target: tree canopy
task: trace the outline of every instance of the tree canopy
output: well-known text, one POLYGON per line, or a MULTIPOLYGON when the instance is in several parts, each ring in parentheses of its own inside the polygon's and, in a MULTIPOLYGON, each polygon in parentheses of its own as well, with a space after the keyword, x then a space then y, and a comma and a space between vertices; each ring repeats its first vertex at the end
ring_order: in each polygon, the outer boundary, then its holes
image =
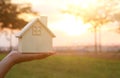
POLYGON ((98 26, 97 27, 108 22, 109 22, 113 21, 111 22, 118 21, 119 23, 120 19, 120 9, 119 11, 120 5, 119 7, 120 3, 119 0, 96 0, 96 5, 94 1, 92 4, 92 1, 87 4, 88 3, 81 3, 83 2, 77 3, 79 5, 73 4, 69 4, 66 9, 61 10, 62 13, 65 13, 70 14, 78 18, 82 18, 85 23, 90 23, 94 26, 98 26))
POLYGON ((8 3, 4 2, 7 0, 1 0, 0 3, 0 28, 7 28, 16 29, 20 29, 28 22, 26 21, 25 20, 18 17, 18 15, 22 14, 23 13, 31 14, 36 15, 37 15, 37 13, 32 11, 31 6, 30 4, 18 4, 20 5, 16 4, 8 3))
MULTIPOLYGON (((117 21, 120 25, 119 21, 120 23, 120 1, 118 0, 80 0, 75 4, 73 3, 66 6, 66 8, 61 10, 62 13, 66 13, 74 16, 77 18, 78 18, 82 19, 84 23, 88 23, 92 24, 91 30, 92 29, 94 32, 95 50, 95 52, 98 52, 98 50, 101 51, 101 27, 99 26, 103 26, 102 25, 110 22, 114 22, 113 23, 117 21)), ((119 27, 118 30, 120 31, 119 27)))

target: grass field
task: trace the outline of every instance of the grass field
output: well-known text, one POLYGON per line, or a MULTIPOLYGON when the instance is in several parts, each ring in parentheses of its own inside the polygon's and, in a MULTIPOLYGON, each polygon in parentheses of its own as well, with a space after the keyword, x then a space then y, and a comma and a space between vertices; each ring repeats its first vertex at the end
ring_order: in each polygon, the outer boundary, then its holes
MULTIPOLYGON (((82 57, 78 55, 79 56, 73 55, 53 55, 43 60, 39 60, 23 63, 15 65, 7 75, 6 78, 120 78, 120 60, 113 60, 97 58, 89 57, 82 57)), ((0 54, 0 59, 1 59, 5 56, 0 54)))

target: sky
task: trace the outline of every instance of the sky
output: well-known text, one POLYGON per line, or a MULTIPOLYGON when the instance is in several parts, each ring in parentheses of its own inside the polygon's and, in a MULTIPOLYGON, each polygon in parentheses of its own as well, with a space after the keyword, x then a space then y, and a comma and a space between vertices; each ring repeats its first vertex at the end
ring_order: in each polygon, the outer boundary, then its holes
MULTIPOLYGON (((81 5, 85 8, 89 6, 87 6, 88 3, 95 4, 96 4, 96 0, 65 0, 12 0, 13 3, 31 3, 32 5, 32 9, 35 11, 39 12, 39 14, 43 16, 47 16, 48 18, 48 27, 56 36, 56 38, 54 38, 54 42, 53 45, 56 46, 68 46, 85 45, 94 44, 94 33, 90 31, 87 31, 90 29, 91 25, 92 24, 84 24, 82 20, 80 19, 76 20, 75 17, 68 14, 65 14, 61 13, 62 8, 63 9, 66 9, 66 6, 69 4, 76 4, 77 6, 78 1, 82 3, 81 5)), ((102 31, 101 36, 102 34, 102 40, 101 38, 102 45, 116 45, 120 44, 120 34, 117 33, 113 31, 111 31, 112 28, 116 28, 117 23, 111 23, 107 25, 103 27, 102 26, 102 31)), ((7 39, 6 41, 3 41, 4 43, 1 42, 3 39, 1 38, 0 40, 1 43, 0 46, 9 44, 8 43, 7 39)), ((16 45, 17 41, 14 37, 14 41, 13 45, 16 45)), ((2 37, 5 38, 3 35, 2 37)))

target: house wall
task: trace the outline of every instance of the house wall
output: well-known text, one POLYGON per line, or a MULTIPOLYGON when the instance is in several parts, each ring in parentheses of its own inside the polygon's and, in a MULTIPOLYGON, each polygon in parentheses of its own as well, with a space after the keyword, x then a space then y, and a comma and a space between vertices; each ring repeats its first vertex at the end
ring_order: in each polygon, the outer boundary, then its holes
MULTIPOLYGON (((20 44, 19 42, 19 51, 22 52, 28 53, 26 52, 30 53, 31 51, 31 53, 36 52, 45 52, 52 51, 52 37, 47 31, 47 29, 46 31, 42 25, 41 27, 41 34, 39 35, 33 35, 32 32, 32 25, 31 28, 29 28, 19 40, 20 44)), ((33 24, 33 26, 37 25, 41 25, 39 22, 35 22, 37 23, 33 24)))

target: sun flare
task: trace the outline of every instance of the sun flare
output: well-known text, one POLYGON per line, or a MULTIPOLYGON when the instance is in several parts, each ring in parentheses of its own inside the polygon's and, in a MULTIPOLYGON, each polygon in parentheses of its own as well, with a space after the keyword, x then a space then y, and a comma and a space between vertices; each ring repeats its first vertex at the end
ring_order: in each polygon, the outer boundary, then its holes
POLYGON ((67 15, 66 18, 65 25, 68 25, 65 27, 63 27, 65 33, 71 36, 77 36, 85 33, 88 32, 88 28, 90 28, 90 25, 88 24, 84 24, 82 20, 80 19, 76 19, 76 18, 69 15, 67 15))
POLYGON ((77 19, 73 16, 66 14, 65 15, 62 21, 58 22, 57 21, 57 25, 53 25, 52 29, 53 28, 55 28, 55 29, 63 31, 64 33, 70 36, 78 36, 83 34, 87 32, 88 32, 88 30, 91 26, 91 24, 84 24, 82 20, 81 19, 77 19))
MULTIPOLYGON (((52 29, 55 29, 60 30, 66 34, 72 36, 78 36, 83 34, 87 32, 88 34, 88 30, 91 26, 91 24, 85 24, 84 25, 83 20, 79 19, 81 18, 77 19, 76 20, 75 16, 67 14, 62 14, 63 16, 62 15, 62 20, 61 20, 58 22, 56 22, 50 26, 48 26, 52 29)), ((80 5, 83 9, 87 9, 86 10, 91 8, 92 6, 91 7, 92 4, 97 5, 97 0, 65 0, 65 6, 67 6, 67 4, 79 5, 77 6, 79 7, 80 5)), ((30 3, 33 5, 31 6, 40 5, 40 3, 44 3, 45 2, 47 5, 48 3, 48 1, 46 0, 46 1, 39 2, 41 1, 27 0, 29 1, 25 0, 20 0, 21 4, 23 2, 30 3)), ((21 14, 21 15, 17 17, 22 18, 26 20, 27 21, 28 21, 33 18, 35 17, 33 15, 25 14, 21 14)), ((66 7, 62 7, 60 8, 65 9, 66 7)), ((14 1, 16 0, 11 0, 14 1)))

